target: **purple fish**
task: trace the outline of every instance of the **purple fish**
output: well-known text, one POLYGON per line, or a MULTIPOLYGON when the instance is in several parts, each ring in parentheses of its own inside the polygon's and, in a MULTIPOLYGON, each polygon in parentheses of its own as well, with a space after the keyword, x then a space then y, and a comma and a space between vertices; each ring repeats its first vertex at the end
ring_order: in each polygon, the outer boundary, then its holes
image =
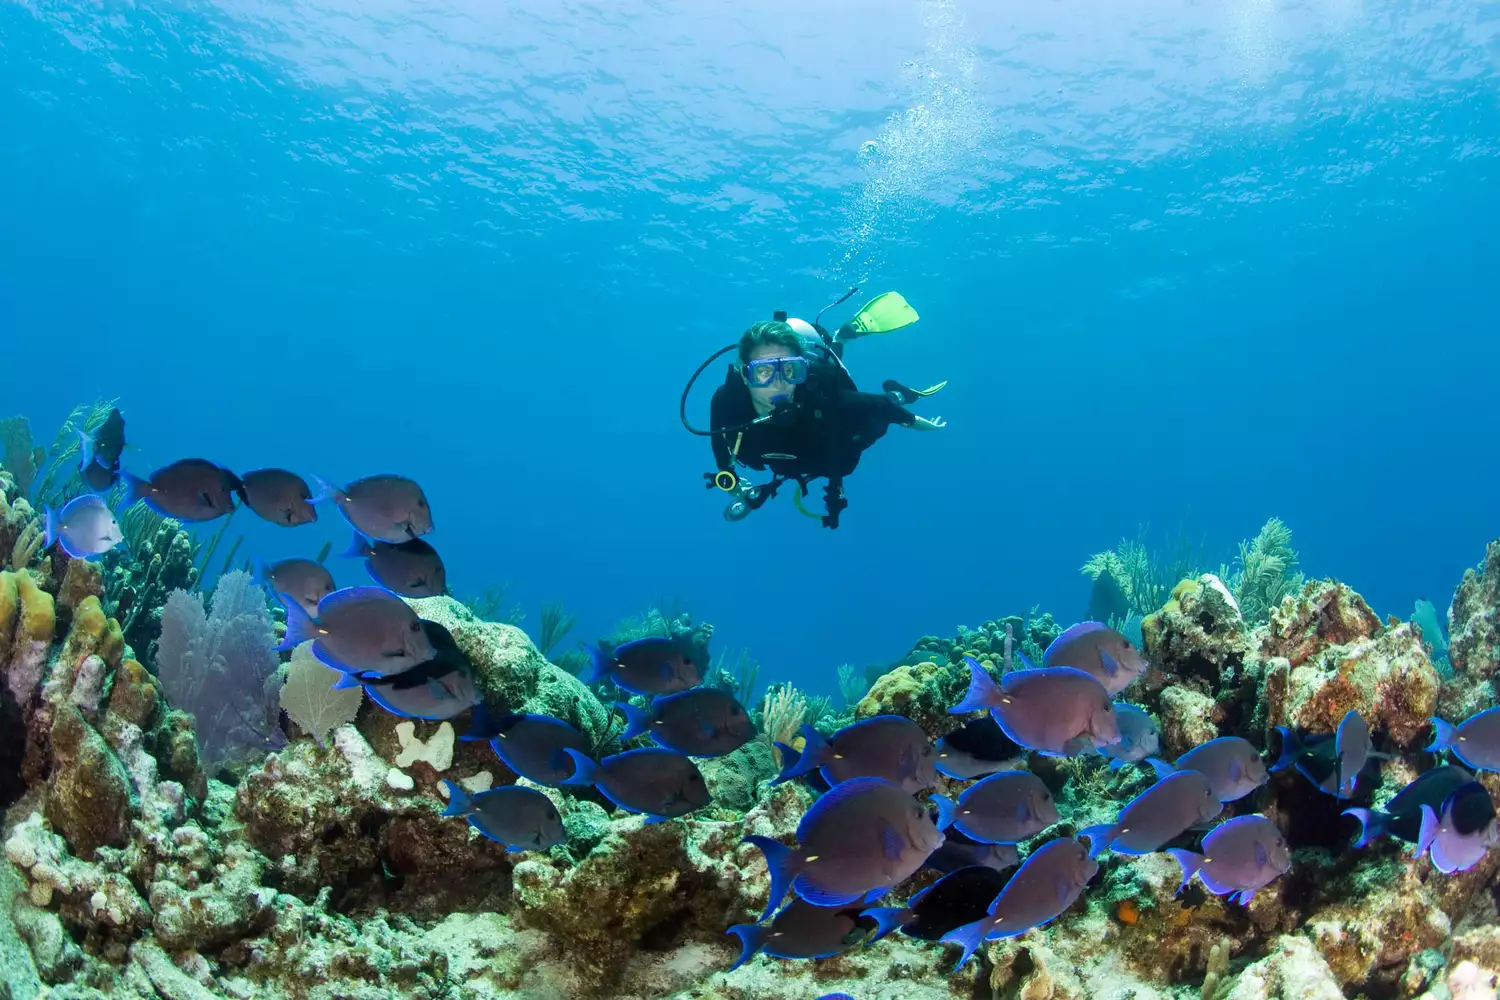
POLYGON ((123 417, 118 410, 112 408, 105 420, 91 435, 80 429, 78 433, 80 448, 79 468, 80 476, 88 487, 98 494, 109 489, 118 477, 120 458, 125 446, 123 417))
POLYGON ((269 468, 247 472, 240 477, 237 492, 242 502, 261 518, 274 524, 289 527, 316 522, 317 514, 314 505, 324 499, 323 495, 314 496, 304 479, 285 469, 269 468))
POLYGON ((72 558, 85 559, 104 554, 124 539, 117 520, 102 498, 93 494, 83 494, 68 502, 59 513, 44 505, 44 546, 49 547, 55 542, 72 558))
POLYGON ((1446 874, 1467 870, 1477 864, 1497 841, 1496 811, 1489 792, 1479 782, 1470 782, 1451 793, 1438 811, 1428 804, 1421 807, 1422 819, 1417 846, 1417 857, 1428 852, 1435 867, 1446 874))
POLYGON ((936 761, 937 751, 925 732, 912 720, 900 715, 881 715, 850 725, 827 738, 807 724, 800 728, 806 744, 799 758, 784 769, 773 783, 779 783, 802 776, 817 767, 830 786, 858 777, 879 777, 896 784, 910 794, 935 786, 937 782, 936 761))
POLYGON ((769 924, 738 924, 730 927, 726 933, 737 935, 742 939, 742 953, 729 971, 739 968, 759 951, 781 959, 819 959, 839 954, 863 942, 869 935, 870 929, 861 925, 861 911, 859 907, 819 907, 794 898, 769 924))
POLYGON ((1091 674, 1113 695, 1124 689, 1150 666, 1125 636, 1101 623, 1089 621, 1076 624, 1055 638, 1043 654, 1043 667, 1073 667, 1091 674))
POLYGON ((1352 798, 1361 772, 1370 761, 1388 756, 1372 751, 1369 728, 1357 711, 1351 709, 1343 718, 1334 737, 1303 743, 1289 727, 1276 727, 1283 740, 1278 762, 1269 769, 1274 773, 1293 766, 1318 788, 1328 794, 1345 799, 1352 798))
POLYGON ((281 594, 294 598, 307 614, 316 617, 319 601, 336 590, 333 577, 323 565, 312 560, 295 558, 278 562, 268 567, 257 559, 253 579, 257 584, 269 585, 273 593, 281 594))
POLYGON ((1152 853, 1196 824, 1209 822, 1220 814, 1222 806, 1206 776, 1196 771, 1177 771, 1155 783, 1126 805, 1114 824, 1101 824, 1079 831, 1078 836, 1091 840, 1091 856, 1096 857, 1106 849, 1122 854, 1136 856, 1152 853))
POLYGON ((591 651, 591 672, 586 682, 592 684, 608 679, 631 694, 648 695, 670 694, 696 687, 703 682, 703 666, 689 637, 647 637, 622 643, 611 651, 603 644, 591 651))
POLYGON ((1126 702, 1115 702, 1115 711, 1122 738, 1118 743, 1102 748, 1100 752, 1111 760, 1110 769, 1115 771, 1130 763, 1136 763, 1151 757, 1159 750, 1159 729, 1154 720, 1145 710, 1126 702))
POLYGON ((970 656, 964 657, 972 675, 967 697, 949 712, 956 714, 988 709, 1007 736, 1021 746, 1052 757, 1077 756, 1119 742, 1121 734, 1109 692, 1092 675, 1071 667, 1032 668, 1006 673, 998 687, 985 669, 970 656))
POLYGON ((325 664, 348 673, 370 672, 384 676, 401 673, 433 658, 436 651, 415 612, 401 598, 381 588, 355 587, 336 591, 320 600, 317 617, 309 616, 298 600, 284 594, 278 595, 287 611, 287 631, 278 649, 288 650, 303 642, 313 640, 313 653, 325 664))
POLYGON ((1246 815, 1229 820, 1217 827, 1203 839, 1202 854, 1180 849, 1167 850, 1179 863, 1183 874, 1179 894, 1196 873, 1206 889, 1216 895, 1227 896, 1242 905, 1247 905, 1258 890, 1289 870, 1291 866, 1290 850, 1279 828, 1262 815, 1246 815))
POLYGON ((1038 834, 1059 820, 1053 794, 1037 776, 1027 771, 1011 771, 989 776, 968 787, 960 796, 956 805, 944 810, 942 803, 949 803, 946 798, 935 796, 934 801, 941 811, 952 817, 952 825, 966 836, 980 842, 999 844, 1016 844, 1038 834))
POLYGON ((957 928, 979 920, 986 916, 989 906, 1011 878, 990 867, 971 866, 957 869, 911 898, 906 907, 885 907, 866 909, 863 915, 877 921, 878 929, 870 944, 899 928, 906 935, 922 940, 936 941, 957 928))
POLYGON ((567 785, 593 785, 615 805, 629 812, 647 814, 649 823, 657 823, 687 814, 708 805, 711 798, 702 774, 690 758, 666 749, 653 747, 627 751, 596 762, 576 749, 564 749, 576 766, 574 775, 560 783, 567 785))
POLYGON ((516 774, 539 784, 558 785, 573 777, 576 770, 575 763, 566 751, 571 750, 587 755, 591 749, 585 736, 569 723, 549 716, 537 714, 506 714, 491 720, 485 712, 483 724, 476 713, 475 728, 486 725, 493 736, 489 744, 501 761, 516 774))
POLYGON ((203 459, 191 458, 177 461, 154 472, 148 481, 127 472, 122 473, 127 485, 123 506, 127 507, 142 501, 156 513, 183 521, 208 521, 227 514, 234 510, 233 493, 239 488, 239 479, 231 472, 203 459))
POLYGON ((1477 713, 1456 727, 1436 717, 1429 720, 1435 728, 1433 741, 1426 749, 1434 754, 1448 749, 1461 761, 1472 769, 1500 771, 1500 706, 1477 713))
POLYGON ((450 797, 449 804, 443 813, 445 817, 466 816, 472 826, 489 839, 506 846, 507 852, 540 851, 565 843, 567 839, 560 814, 552 801, 544 794, 534 789, 516 785, 500 787, 471 795, 451 781, 443 781, 450 797))
MULTIPOLYGON (((797 830, 798 847, 789 847, 764 836, 746 837, 764 852, 771 879, 769 899, 762 921, 774 911, 789 889, 816 906, 844 906, 861 900, 873 904, 893 886, 910 877, 945 840, 926 808, 892 782, 868 777, 848 780, 827 791, 804 815, 797 830)), ((939 822, 945 823, 939 803, 939 822)))
POLYGON ((1268 773, 1260 754, 1249 742, 1240 737, 1228 736, 1211 740, 1185 753, 1172 766, 1154 758, 1149 761, 1156 770, 1158 777, 1164 777, 1176 770, 1195 770, 1207 777, 1219 801, 1225 803, 1237 801, 1268 781, 1268 773))
POLYGON ((1049 842, 1034 852, 1009 881, 991 904, 986 917, 956 929, 944 936, 942 941, 961 945, 963 953, 953 971, 961 969, 986 937, 991 940, 1017 936, 1035 927, 1042 926, 1061 915, 1075 902, 1098 868, 1085 846, 1074 838, 1062 838, 1049 842))
POLYGON ((627 729, 618 737, 623 742, 646 733, 659 745, 683 754, 700 757, 719 757, 738 749, 753 737, 755 728, 746 710, 731 694, 714 688, 695 688, 690 690, 654 698, 647 710, 620 701, 614 705, 627 717, 627 729))
POLYGON ((368 573, 377 584, 403 597, 416 598, 438 596, 447 592, 445 565, 437 552, 426 540, 415 538, 396 544, 367 538, 356 533, 350 547, 342 555, 347 558, 363 558, 368 573))
POLYGON ((390 474, 381 474, 355 480, 342 489, 314 477, 319 484, 320 494, 332 497, 341 513, 354 529, 369 538, 397 544, 433 531, 433 519, 426 496, 419 484, 406 477, 390 474))
POLYGON ((1021 863, 1016 845, 981 843, 968 837, 955 827, 951 826, 944 831, 945 839, 943 845, 931 854, 923 866, 947 875, 959 868, 981 866, 1000 871, 1015 867, 1021 863))

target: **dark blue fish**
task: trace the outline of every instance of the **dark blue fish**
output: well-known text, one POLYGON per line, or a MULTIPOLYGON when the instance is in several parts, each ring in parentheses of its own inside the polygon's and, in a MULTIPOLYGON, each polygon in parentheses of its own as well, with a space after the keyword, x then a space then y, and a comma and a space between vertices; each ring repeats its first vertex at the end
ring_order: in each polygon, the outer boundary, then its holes
POLYGON ((933 801, 940 811, 951 818, 952 826, 974 841, 997 844, 1017 844, 1038 834, 1059 820, 1053 794, 1038 777, 1028 771, 1010 771, 988 776, 965 789, 955 805, 942 796, 934 796, 933 801))
POLYGON ((299 475, 284 469, 268 468, 248 472, 239 477, 238 494, 243 504, 264 520, 286 528, 316 522, 317 514, 314 505, 326 498, 322 495, 314 496, 307 483, 299 475))
POLYGON ((471 663, 459 648, 446 628, 435 622, 422 619, 421 624, 436 652, 433 658, 408 670, 392 675, 369 673, 346 673, 332 686, 336 689, 361 686, 372 700, 387 711, 400 716, 435 721, 451 719, 469 709, 482 704, 482 697, 475 682, 471 663))
POLYGON ((342 489, 316 477, 320 497, 331 497, 345 519, 358 533, 370 538, 393 543, 398 543, 430 533, 433 529, 432 513, 425 494, 420 485, 407 477, 390 474, 378 474, 353 481, 342 489))
POLYGON ((1438 811, 1453 792, 1474 780, 1470 771, 1456 765, 1443 765, 1425 771, 1394 796, 1382 810, 1363 808, 1347 808, 1342 814, 1355 817, 1361 824, 1360 835, 1352 846, 1364 847, 1387 835, 1415 844, 1419 841, 1423 805, 1438 811))
POLYGON ((797 831, 798 847, 793 848, 761 835, 744 838, 764 852, 771 881, 769 899, 761 920, 773 913, 789 889, 816 906, 844 906, 860 901, 871 904, 916 871, 945 839, 925 807, 893 783, 877 778, 856 778, 839 784, 824 795, 804 814, 797 831))
POLYGON ((305 641, 313 640, 313 652, 325 665, 350 673, 370 672, 387 676, 403 672, 434 658, 436 650, 416 614, 401 598, 381 588, 353 586, 325 596, 319 604, 317 618, 309 616, 296 599, 284 594, 277 595, 287 612, 286 634, 278 649, 286 651, 305 641))
POLYGON ((1159 728, 1148 712, 1134 705, 1122 702, 1115 702, 1115 710, 1121 735, 1120 742, 1100 748, 1100 753, 1111 760, 1110 770, 1118 770, 1127 764, 1139 762, 1153 756, 1159 750, 1159 728))
POLYGON ((962 926, 981 920, 987 915, 989 907, 1011 877, 987 866, 971 866, 957 869, 911 898, 906 907, 885 907, 866 909, 863 914, 877 921, 878 928, 871 944, 897 929, 907 935, 921 940, 936 941, 962 926))
POLYGON ((614 705, 626 715, 627 727, 620 737, 621 743, 647 732, 657 744, 680 753, 700 757, 719 757, 738 749, 753 737, 755 730, 748 713, 731 694, 714 688, 695 688, 690 690, 654 698, 647 710, 622 702, 614 705))
POLYGON ((1032 853, 992 902, 985 917, 960 927, 943 936, 942 941, 960 945, 964 952, 955 967, 955 972, 963 966, 986 938, 993 940, 1020 935, 1033 928, 1045 925, 1065 912, 1077 899, 1098 868, 1085 846, 1075 838, 1063 838, 1049 842, 1032 853))
POLYGON ((123 540, 123 535, 117 520, 102 498, 93 494, 83 494, 68 502, 59 513, 44 504, 44 546, 49 548, 56 542, 70 558, 86 559, 101 555, 113 548, 123 540))
POLYGON ((1479 782, 1470 782, 1453 791, 1438 811, 1429 805, 1421 806, 1422 817, 1416 855, 1429 854, 1435 867, 1446 874, 1470 869, 1481 860, 1497 838, 1496 812, 1489 792, 1479 782))
POLYGON ((759 951, 780 959, 819 959, 839 954, 865 941, 871 931, 867 921, 862 927, 860 907, 816 907, 800 899, 794 899, 767 924, 738 924, 730 927, 726 933, 740 936, 742 943, 742 953, 729 971, 739 968, 759 951))
POLYGON ((827 737, 808 725, 800 727, 805 743, 800 758, 784 767, 774 784, 790 780, 818 768, 830 786, 856 777, 876 777, 886 779, 912 794, 934 786, 937 780, 935 765, 937 751, 924 731, 911 720, 900 715, 882 715, 852 724, 827 737))
POLYGON ((647 814, 647 823, 657 823, 688 814, 709 804, 711 798, 702 774, 690 758, 663 748, 642 748, 608 757, 597 763, 578 750, 565 749, 575 764, 575 774, 560 783, 566 785, 593 785, 615 805, 629 812, 647 814))
POLYGON ((1431 752, 1438 753, 1447 750, 1469 767, 1478 770, 1500 771, 1500 706, 1477 713, 1456 727, 1436 717, 1429 719, 1435 730, 1433 741, 1426 749, 1431 752))
POLYGON ((341 556, 348 558, 362 558, 369 575, 377 584, 403 597, 416 598, 438 596, 447 593, 445 565, 437 552, 426 540, 416 538, 395 544, 366 538, 356 533, 351 545, 341 556))
POLYGON ((610 650, 603 643, 591 651, 591 672, 586 682, 592 684, 608 679, 624 690, 637 695, 670 694, 696 687, 702 683, 704 663, 699 662, 693 645, 688 637, 647 637, 624 643, 610 650))
POLYGON ((1106 849, 1125 855, 1138 856, 1155 852, 1194 825, 1210 822, 1221 813, 1222 807, 1207 777, 1196 771, 1176 771, 1153 784, 1124 807, 1114 824, 1100 824, 1079 831, 1078 835, 1091 841, 1091 857, 1096 857, 1106 849))
POLYGON ((491 736, 490 745, 501 761, 516 774, 539 784, 554 785, 562 784, 574 776, 577 768, 567 751, 572 750, 586 755, 592 750, 585 736, 569 723, 549 716, 537 714, 507 714, 491 719, 487 713, 476 712, 474 736, 482 731, 491 736))
POLYGON ((970 780, 1000 771, 1019 768, 1023 764, 1025 750, 1007 736, 990 713, 966 723, 959 729, 942 737, 936 742, 937 758, 935 766, 940 773, 958 780, 970 780))
POLYGON ((983 843, 973 840, 951 825, 944 832, 944 843, 929 856, 923 866, 945 874, 966 867, 980 866, 1002 871, 1015 867, 1021 863, 1016 845, 983 843))
POLYGON ((255 561, 253 579, 256 584, 269 586, 272 592, 294 598, 309 616, 316 616, 319 603, 322 599, 335 591, 336 587, 331 573, 321 564, 309 559, 294 558, 284 560, 268 566, 259 560, 255 561))
POLYGON ((1120 730, 1109 693, 1094 676, 1072 667, 1030 668, 1007 673, 998 685, 973 657, 964 657, 971 674, 969 694, 949 711, 957 715, 980 710, 990 711, 1007 736, 1021 746, 1048 756, 1077 756, 1120 741, 1120 730))
POLYGON ((534 789, 516 785, 500 787, 471 795, 451 781, 443 781, 451 799, 443 813, 445 817, 466 816, 473 827, 486 837, 505 846, 508 852, 543 850, 565 843, 567 838, 560 815, 556 807, 546 795, 534 789))
POLYGON ((118 477, 120 458, 125 446, 124 421, 118 409, 112 408, 105 421, 90 435, 82 429, 78 430, 80 451, 79 466, 80 476, 92 492, 102 493, 109 489, 118 477))
POLYGON ((1276 727, 1282 738, 1281 754, 1277 762, 1270 770, 1274 773, 1293 766, 1319 789, 1330 795, 1346 799, 1353 797, 1359 776, 1369 762, 1386 755, 1372 752, 1368 726, 1357 711, 1351 710, 1344 717, 1334 737, 1302 740, 1287 726, 1276 727))
POLYGON ((1185 888, 1195 873, 1209 892, 1226 897, 1247 906, 1256 892, 1291 868, 1290 849, 1277 826, 1262 815, 1246 815, 1229 820, 1217 827, 1203 839, 1202 854, 1176 848, 1167 851, 1181 864, 1183 878, 1178 892, 1185 888))
MULTIPOLYGON (((823 776, 821 770, 814 769, 805 771, 797 779, 816 794, 820 795, 830 790, 832 786, 823 776)), ((779 752, 784 773, 787 768, 794 767, 802 752, 783 742, 776 741, 774 745, 779 752)))
POLYGON ((234 511, 233 494, 239 487, 239 479, 235 474, 206 460, 193 458, 180 460, 155 471, 149 480, 144 480, 126 471, 122 473, 127 486, 123 506, 128 507, 139 501, 144 503, 156 513, 183 521, 208 521, 234 511))
POLYGON ((1054 639, 1043 654, 1043 667, 1073 667, 1091 674, 1113 695, 1124 689, 1147 669, 1149 664, 1124 635, 1099 622, 1088 621, 1075 624, 1054 639))
POLYGON ((1240 737, 1228 736, 1208 741, 1182 755, 1173 766, 1155 758, 1148 761, 1156 771, 1158 777, 1164 777, 1176 770, 1195 770, 1207 777, 1219 801, 1225 803, 1237 801, 1268 781, 1268 772, 1258 751, 1247 741, 1240 737))

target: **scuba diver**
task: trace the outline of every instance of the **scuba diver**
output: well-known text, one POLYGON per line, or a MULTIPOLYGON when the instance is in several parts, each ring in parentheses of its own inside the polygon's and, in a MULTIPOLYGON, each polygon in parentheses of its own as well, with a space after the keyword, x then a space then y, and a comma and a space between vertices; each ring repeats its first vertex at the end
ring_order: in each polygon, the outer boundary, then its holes
POLYGON ((892 332, 920 318, 901 295, 890 291, 870 301, 833 335, 818 322, 824 312, 850 298, 858 289, 852 288, 808 323, 777 311, 772 320, 754 323, 736 343, 721 349, 701 365, 683 392, 681 415, 690 432, 711 438, 717 471, 704 474, 708 488, 716 487, 735 496, 724 516, 737 522, 767 502, 788 479, 798 483, 793 503, 808 517, 818 517, 826 528, 836 529, 847 502, 842 481, 856 468, 862 454, 894 424, 921 430, 936 430, 947 426, 941 418, 915 416, 906 406, 941 389, 946 382, 918 391, 888 379, 881 393, 860 392, 843 363, 844 346, 864 335, 892 332), (716 358, 732 351, 738 354, 712 398, 710 431, 694 428, 686 419, 686 399, 693 383, 716 358), (824 515, 812 514, 802 503, 811 479, 826 478, 824 515), (773 474, 771 481, 750 485, 735 470, 736 465, 773 474))

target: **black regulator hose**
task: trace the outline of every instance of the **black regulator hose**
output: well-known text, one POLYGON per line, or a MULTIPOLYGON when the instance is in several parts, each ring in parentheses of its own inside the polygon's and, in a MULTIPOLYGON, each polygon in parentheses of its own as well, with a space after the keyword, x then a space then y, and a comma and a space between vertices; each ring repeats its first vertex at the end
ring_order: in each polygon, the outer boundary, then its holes
POLYGON ((738 341, 721 349, 710 356, 698 367, 688 381, 681 395, 680 404, 680 418, 683 425, 690 433, 700 436, 712 436, 722 433, 731 433, 759 422, 759 418, 734 427, 706 430, 696 428, 690 423, 686 414, 687 399, 694 384, 708 366, 725 354, 737 349, 739 345, 738 341))

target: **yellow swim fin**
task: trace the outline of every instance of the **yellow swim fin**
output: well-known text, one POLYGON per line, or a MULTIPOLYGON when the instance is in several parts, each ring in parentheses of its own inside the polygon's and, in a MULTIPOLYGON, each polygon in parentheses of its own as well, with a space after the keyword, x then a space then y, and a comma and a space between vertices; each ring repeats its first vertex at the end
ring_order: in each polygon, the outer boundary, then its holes
POLYGON ((852 340, 865 335, 891 332, 916 322, 920 316, 899 292, 888 292, 880 295, 865 304, 853 318, 839 330, 839 340, 852 340))
POLYGON ((924 389, 912 389, 894 380, 886 380, 882 386, 883 390, 903 404, 911 404, 922 398, 931 396, 942 389, 948 384, 947 379, 924 389))

